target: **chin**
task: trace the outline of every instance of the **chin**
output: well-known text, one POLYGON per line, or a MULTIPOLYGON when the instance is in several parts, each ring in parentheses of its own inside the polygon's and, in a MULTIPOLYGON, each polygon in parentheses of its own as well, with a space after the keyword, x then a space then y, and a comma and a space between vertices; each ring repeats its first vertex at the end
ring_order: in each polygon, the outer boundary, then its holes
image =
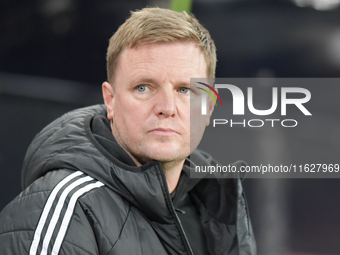
POLYGON ((148 157, 161 162, 168 162, 182 160, 189 156, 190 153, 188 149, 188 152, 182 151, 178 151, 170 149, 163 150, 158 149, 157 151, 154 151, 154 153, 150 153, 148 157))

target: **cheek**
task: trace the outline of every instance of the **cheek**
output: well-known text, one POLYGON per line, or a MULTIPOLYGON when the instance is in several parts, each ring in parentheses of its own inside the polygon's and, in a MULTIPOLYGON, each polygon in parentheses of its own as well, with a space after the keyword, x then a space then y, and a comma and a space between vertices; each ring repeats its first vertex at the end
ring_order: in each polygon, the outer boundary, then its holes
POLYGON ((142 126, 143 127, 145 123, 145 112, 144 108, 145 108, 143 105, 134 103, 130 101, 124 100, 117 100, 114 108, 114 112, 113 114, 114 118, 117 122, 117 126, 121 129, 120 131, 125 133, 129 133, 133 135, 134 132, 140 130, 142 126))
POLYGON ((191 141, 193 146, 196 146, 197 144, 201 139, 203 135, 204 131, 206 127, 209 123, 209 115, 202 115, 201 112, 201 104, 200 102, 195 104, 193 103, 191 104, 190 115, 190 127, 191 141))
POLYGON ((190 107, 186 107, 182 112, 182 119, 185 124, 185 125, 190 127, 191 113, 190 107))
POLYGON ((119 127, 123 126, 129 123, 130 122, 129 119, 131 119, 131 116, 130 116, 132 112, 129 108, 129 105, 124 102, 124 100, 117 100, 114 102, 113 113, 113 120, 116 121, 116 125, 119 127))
POLYGON ((190 113, 191 123, 192 125, 197 127, 202 125, 205 126, 209 115, 202 115, 201 103, 200 101, 196 101, 196 102, 191 103, 190 113))

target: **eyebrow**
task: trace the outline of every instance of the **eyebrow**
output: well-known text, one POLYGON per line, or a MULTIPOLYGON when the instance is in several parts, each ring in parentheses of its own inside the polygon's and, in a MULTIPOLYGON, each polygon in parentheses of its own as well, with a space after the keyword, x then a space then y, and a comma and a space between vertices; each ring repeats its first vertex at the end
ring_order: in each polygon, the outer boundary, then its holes
MULTIPOLYGON (((140 79, 138 78, 134 80, 134 82, 139 83, 158 83, 152 78, 148 78, 145 77, 141 78, 140 79)), ((182 86, 186 87, 189 86, 190 88, 190 82, 183 82, 183 81, 176 84, 178 86, 182 86)))
POLYGON ((155 82, 154 79, 150 78, 140 78, 139 80, 139 78, 135 80, 137 83, 154 83, 155 82))

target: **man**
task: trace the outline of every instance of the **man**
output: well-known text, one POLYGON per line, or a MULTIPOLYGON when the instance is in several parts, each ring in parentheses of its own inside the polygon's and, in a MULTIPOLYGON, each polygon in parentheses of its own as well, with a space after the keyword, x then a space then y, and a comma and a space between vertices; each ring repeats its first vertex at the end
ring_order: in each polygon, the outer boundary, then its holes
POLYGON ((216 61, 215 46, 208 33, 192 15, 156 8, 147 8, 133 13, 111 38, 107 56, 108 82, 104 82, 102 87, 105 106, 94 106, 73 111, 54 121, 37 135, 29 148, 25 158, 22 176, 24 191, 4 209, 0 216, 0 254, 158 254, 255 254, 255 243, 239 179, 189 179, 190 164, 216 164, 207 154, 192 150, 198 146, 213 109, 213 104, 209 102, 208 115, 200 115, 200 95, 190 85, 190 77, 214 77, 216 61), (190 112, 192 116, 191 123, 195 128, 190 131, 190 112))

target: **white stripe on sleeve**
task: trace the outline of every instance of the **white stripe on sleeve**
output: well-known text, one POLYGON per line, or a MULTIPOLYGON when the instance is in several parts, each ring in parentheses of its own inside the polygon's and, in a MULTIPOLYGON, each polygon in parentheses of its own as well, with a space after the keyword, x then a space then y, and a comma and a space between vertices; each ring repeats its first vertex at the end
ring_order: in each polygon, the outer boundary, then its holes
POLYGON ((59 231, 55 242, 52 251, 52 255, 56 255, 58 254, 63 240, 69 224, 72 215, 74 210, 77 199, 83 194, 95 188, 97 188, 103 186, 104 184, 98 181, 95 183, 89 184, 86 186, 80 189, 72 195, 65 214, 59 231))
POLYGON ((58 201, 57 205, 55 209, 46 233, 43 242, 42 250, 40 254, 41 255, 46 255, 51 238, 56 225, 60 216, 61 211, 65 202, 65 200, 70 192, 75 188, 80 185, 86 182, 93 180, 93 178, 89 176, 87 176, 82 178, 75 181, 66 188, 62 193, 58 201))
POLYGON ((41 235, 42 230, 45 224, 46 220, 56 196, 60 189, 64 187, 64 185, 74 178, 84 173, 80 172, 82 171, 78 171, 71 174, 66 177, 56 185, 49 196, 49 197, 45 205, 41 216, 35 231, 34 236, 31 247, 30 248, 30 255, 36 255, 37 249, 40 241, 41 235))

